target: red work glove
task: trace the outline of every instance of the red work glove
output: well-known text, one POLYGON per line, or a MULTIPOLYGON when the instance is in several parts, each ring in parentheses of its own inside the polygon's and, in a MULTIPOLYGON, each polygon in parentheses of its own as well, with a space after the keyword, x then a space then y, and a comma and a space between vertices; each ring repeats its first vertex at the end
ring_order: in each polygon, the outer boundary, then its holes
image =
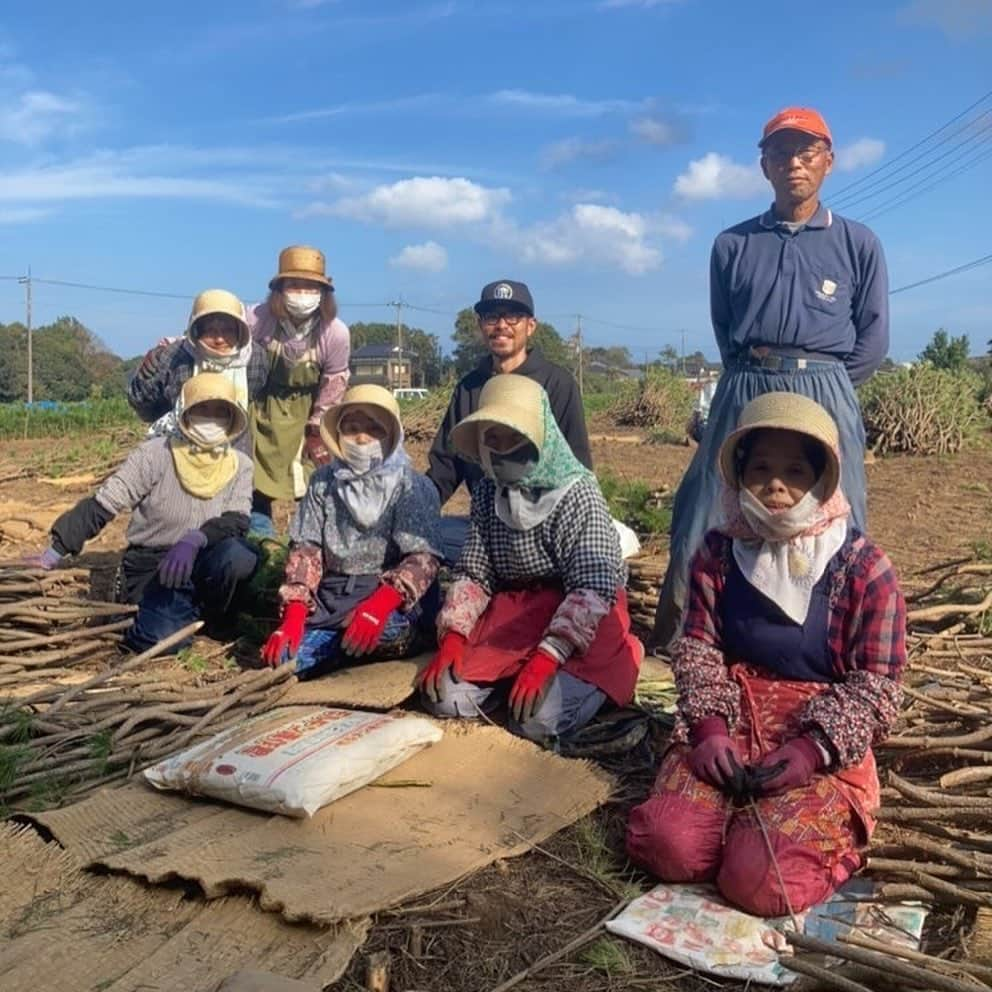
POLYGON ((688 763, 693 774, 699 779, 724 792, 742 769, 743 759, 737 745, 729 735, 726 721, 720 716, 711 716, 699 721, 692 729, 691 738, 694 745, 688 756, 688 763))
POLYGON ((304 450, 307 456, 315 466, 321 466, 330 463, 332 456, 320 434, 319 425, 307 424, 304 429, 304 450))
POLYGON ((270 667, 274 668, 286 662, 296 654, 302 640, 308 609, 304 601, 292 600, 285 607, 280 625, 270 636, 263 647, 261 653, 262 660, 270 667))
POLYGON ((824 765, 824 758, 818 747, 811 738, 803 736, 792 739, 768 754, 758 763, 757 767, 770 772, 778 769, 778 773, 763 780, 761 788, 761 795, 776 795, 807 785, 813 777, 824 765))
POLYGON ((418 683, 423 692, 435 703, 441 702, 440 688, 442 679, 449 670, 453 678, 461 678, 467 641, 464 635, 450 630, 441 639, 437 653, 432 660, 418 675, 418 683))
POLYGON ((402 594, 392 586, 383 583, 368 597, 356 606, 342 640, 342 647, 346 653, 356 656, 361 656, 373 650, 378 644, 389 615, 401 605, 403 600, 402 594))
POLYGON ((560 666, 558 660, 539 648, 531 654, 518 674, 510 691, 509 700, 511 712, 515 721, 522 724, 531 719, 544 701, 553 679, 560 666))

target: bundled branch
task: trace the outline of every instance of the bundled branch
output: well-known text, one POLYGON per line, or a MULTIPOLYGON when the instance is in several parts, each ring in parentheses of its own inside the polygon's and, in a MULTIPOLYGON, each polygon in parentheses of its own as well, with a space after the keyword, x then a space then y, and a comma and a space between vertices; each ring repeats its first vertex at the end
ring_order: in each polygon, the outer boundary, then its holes
POLYGON ((638 628, 649 630, 653 629, 656 609, 661 585, 663 581, 667 564, 667 555, 644 555, 627 560, 629 575, 627 585, 628 605, 633 625, 638 628))
POLYGON ((46 570, 0 565, 0 803, 8 807, 30 802, 51 804, 74 798, 94 787, 128 777, 141 768, 273 705, 294 681, 293 666, 240 672, 222 668, 195 673, 174 665, 163 669, 156 661, 199 630, 201 623, 191 624, 139 656, 123 656, 118 649, 121 634, 130 624, 134 607, 85 599, 90 574, 85 570, 46 570))
POLYGON ((141 768, 273 706, 295 680, 293 666, 221 674, 219 678, 194 680, 190 685, 148 670, 148 663, 195 633, 200 622, 187 626, 142 654, 123 661, 83 682, 69 687, 54 681, 25 698, 9 702, 0 711, 0 801, 12 806, 39 793, 72 799, 100 785, 126 778, 141 768))

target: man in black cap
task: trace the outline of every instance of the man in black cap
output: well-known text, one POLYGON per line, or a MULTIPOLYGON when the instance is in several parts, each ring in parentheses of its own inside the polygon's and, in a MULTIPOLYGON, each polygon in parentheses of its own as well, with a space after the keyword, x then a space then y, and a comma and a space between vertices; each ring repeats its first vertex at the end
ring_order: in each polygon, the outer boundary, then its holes
MULTIPOLYGON (((430 450, 428 476, 438 489, 442 506, 464 481, 470 489, 482 476, 481 467, 465 461, 448 450, 448 440, 451 429, 461 420, 478 408, 478 398, 484 385, 494 374, 507 373, 523 375, 535 381, 545 389, 558 425, 576 457, 587 467, 593 468, 581 397, 574 377, 567 369, 546 360, 538 349, 528 350, 528 344, 537 327, 531 293, 524 283, 507 279, 486 284, 474 308, 483 339, 490 353, 456 385, 444 418, 430 450)), ((446 558, 454 559, 467 531, 467 520, 446 516, 444 534, 446 558)))

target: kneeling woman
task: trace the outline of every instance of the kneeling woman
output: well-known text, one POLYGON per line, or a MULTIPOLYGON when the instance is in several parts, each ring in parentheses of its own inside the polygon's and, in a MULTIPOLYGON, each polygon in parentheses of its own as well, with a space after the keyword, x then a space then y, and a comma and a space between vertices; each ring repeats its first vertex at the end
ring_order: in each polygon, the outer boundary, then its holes
POLYGON ((414 470, 405 451, 398 405, 391 392, 379 386, 362 384, 346 392, 340 404, 325 413, 319 430, 333 461, 315 471, 290 526, 291 547, 281 590, 282 622, 263 647, 263 661, 276 666, 296 656, 297 672, 312 677, 353 657, 400 658, 414 650, 421 627, 431 628, 437 611, 437 574, 441 557, 438 491, 428 479, 414 470))
POLYGON ((41 557, 41 564, 51 568, 67 555, 79 554, 85 542, 97 535, 119 512, 131 511, 126 550, 122 559, 120 600, 140 606, 133 625, 125 634, 125 645, 135 651, 145 650, 202 615, 220 617, 229 606, 238 582, 250 579, 257 565, 257 555, 243 539, 248 528, 253 474, 251 458, 231 447, 247 426, 247 414, 236 401, 234 385, 219 373, 200 373, 183 384, 176 432, 142 442, 96 492, 57 519, 51 531, 51 546, 41 557))
POLYGON ((439 652, 421 676, 424 703, 434 715, 473 718, 509 699, 511 732, 545 743, 567 735, 590 721, 607 699, 622 706, 632 699, 643 648, 631 634, 624 589, 625 573, 617 534, 595 478, 574 456, 557 425, 543 388, 523 376, 508 374, 493 377, 481 391, 478 410, 456 425, 450 438, 459 455, 479 463, 486 475, 472 491, 469 535, 455 570, 455 579, 438 620, 439 652))
POLYGON ((874 825, 872 812, 879 804, 879 784, 871 747, 885 739, 901 701, 900 675, 905 663, 905 606, 892 566, 883 552, 848 523, 850 508, 841 493, 837 427, 827 412, 811 399, 779 391, 756 398, 743 410, 738 427, 720 448, 719 469, 725 483, 726 524, 710 533, 692 561, 687 618, 671 659, 679 695, 676 743, 662 760, 653 795, 631 813, 626 844, 631 857, 666 882, 714 881, 729 902, 762 917, 801 911, 825 899, 856 870, 874 825))

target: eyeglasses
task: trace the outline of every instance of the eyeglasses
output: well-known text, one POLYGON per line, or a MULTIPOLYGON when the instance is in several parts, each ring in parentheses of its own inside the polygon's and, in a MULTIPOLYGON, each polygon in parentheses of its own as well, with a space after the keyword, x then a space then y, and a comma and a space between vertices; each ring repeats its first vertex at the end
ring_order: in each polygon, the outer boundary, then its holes
POLYGON ((771 163, 778 166, 788 164, 795 156, 805 165, 811 164, 828 149, 825 145, 816 145, 814 146, 784 147, 773 147, 765 150, 764 157, 771 163))
POLYGON ((485 327, 496 327, 502 319, 506 324, 512 328, 517 327, 521 321, 530 319, 528 314, 521 312, 505 312, 503 313, 488 313, 480 317, 480 323, 485 327))

